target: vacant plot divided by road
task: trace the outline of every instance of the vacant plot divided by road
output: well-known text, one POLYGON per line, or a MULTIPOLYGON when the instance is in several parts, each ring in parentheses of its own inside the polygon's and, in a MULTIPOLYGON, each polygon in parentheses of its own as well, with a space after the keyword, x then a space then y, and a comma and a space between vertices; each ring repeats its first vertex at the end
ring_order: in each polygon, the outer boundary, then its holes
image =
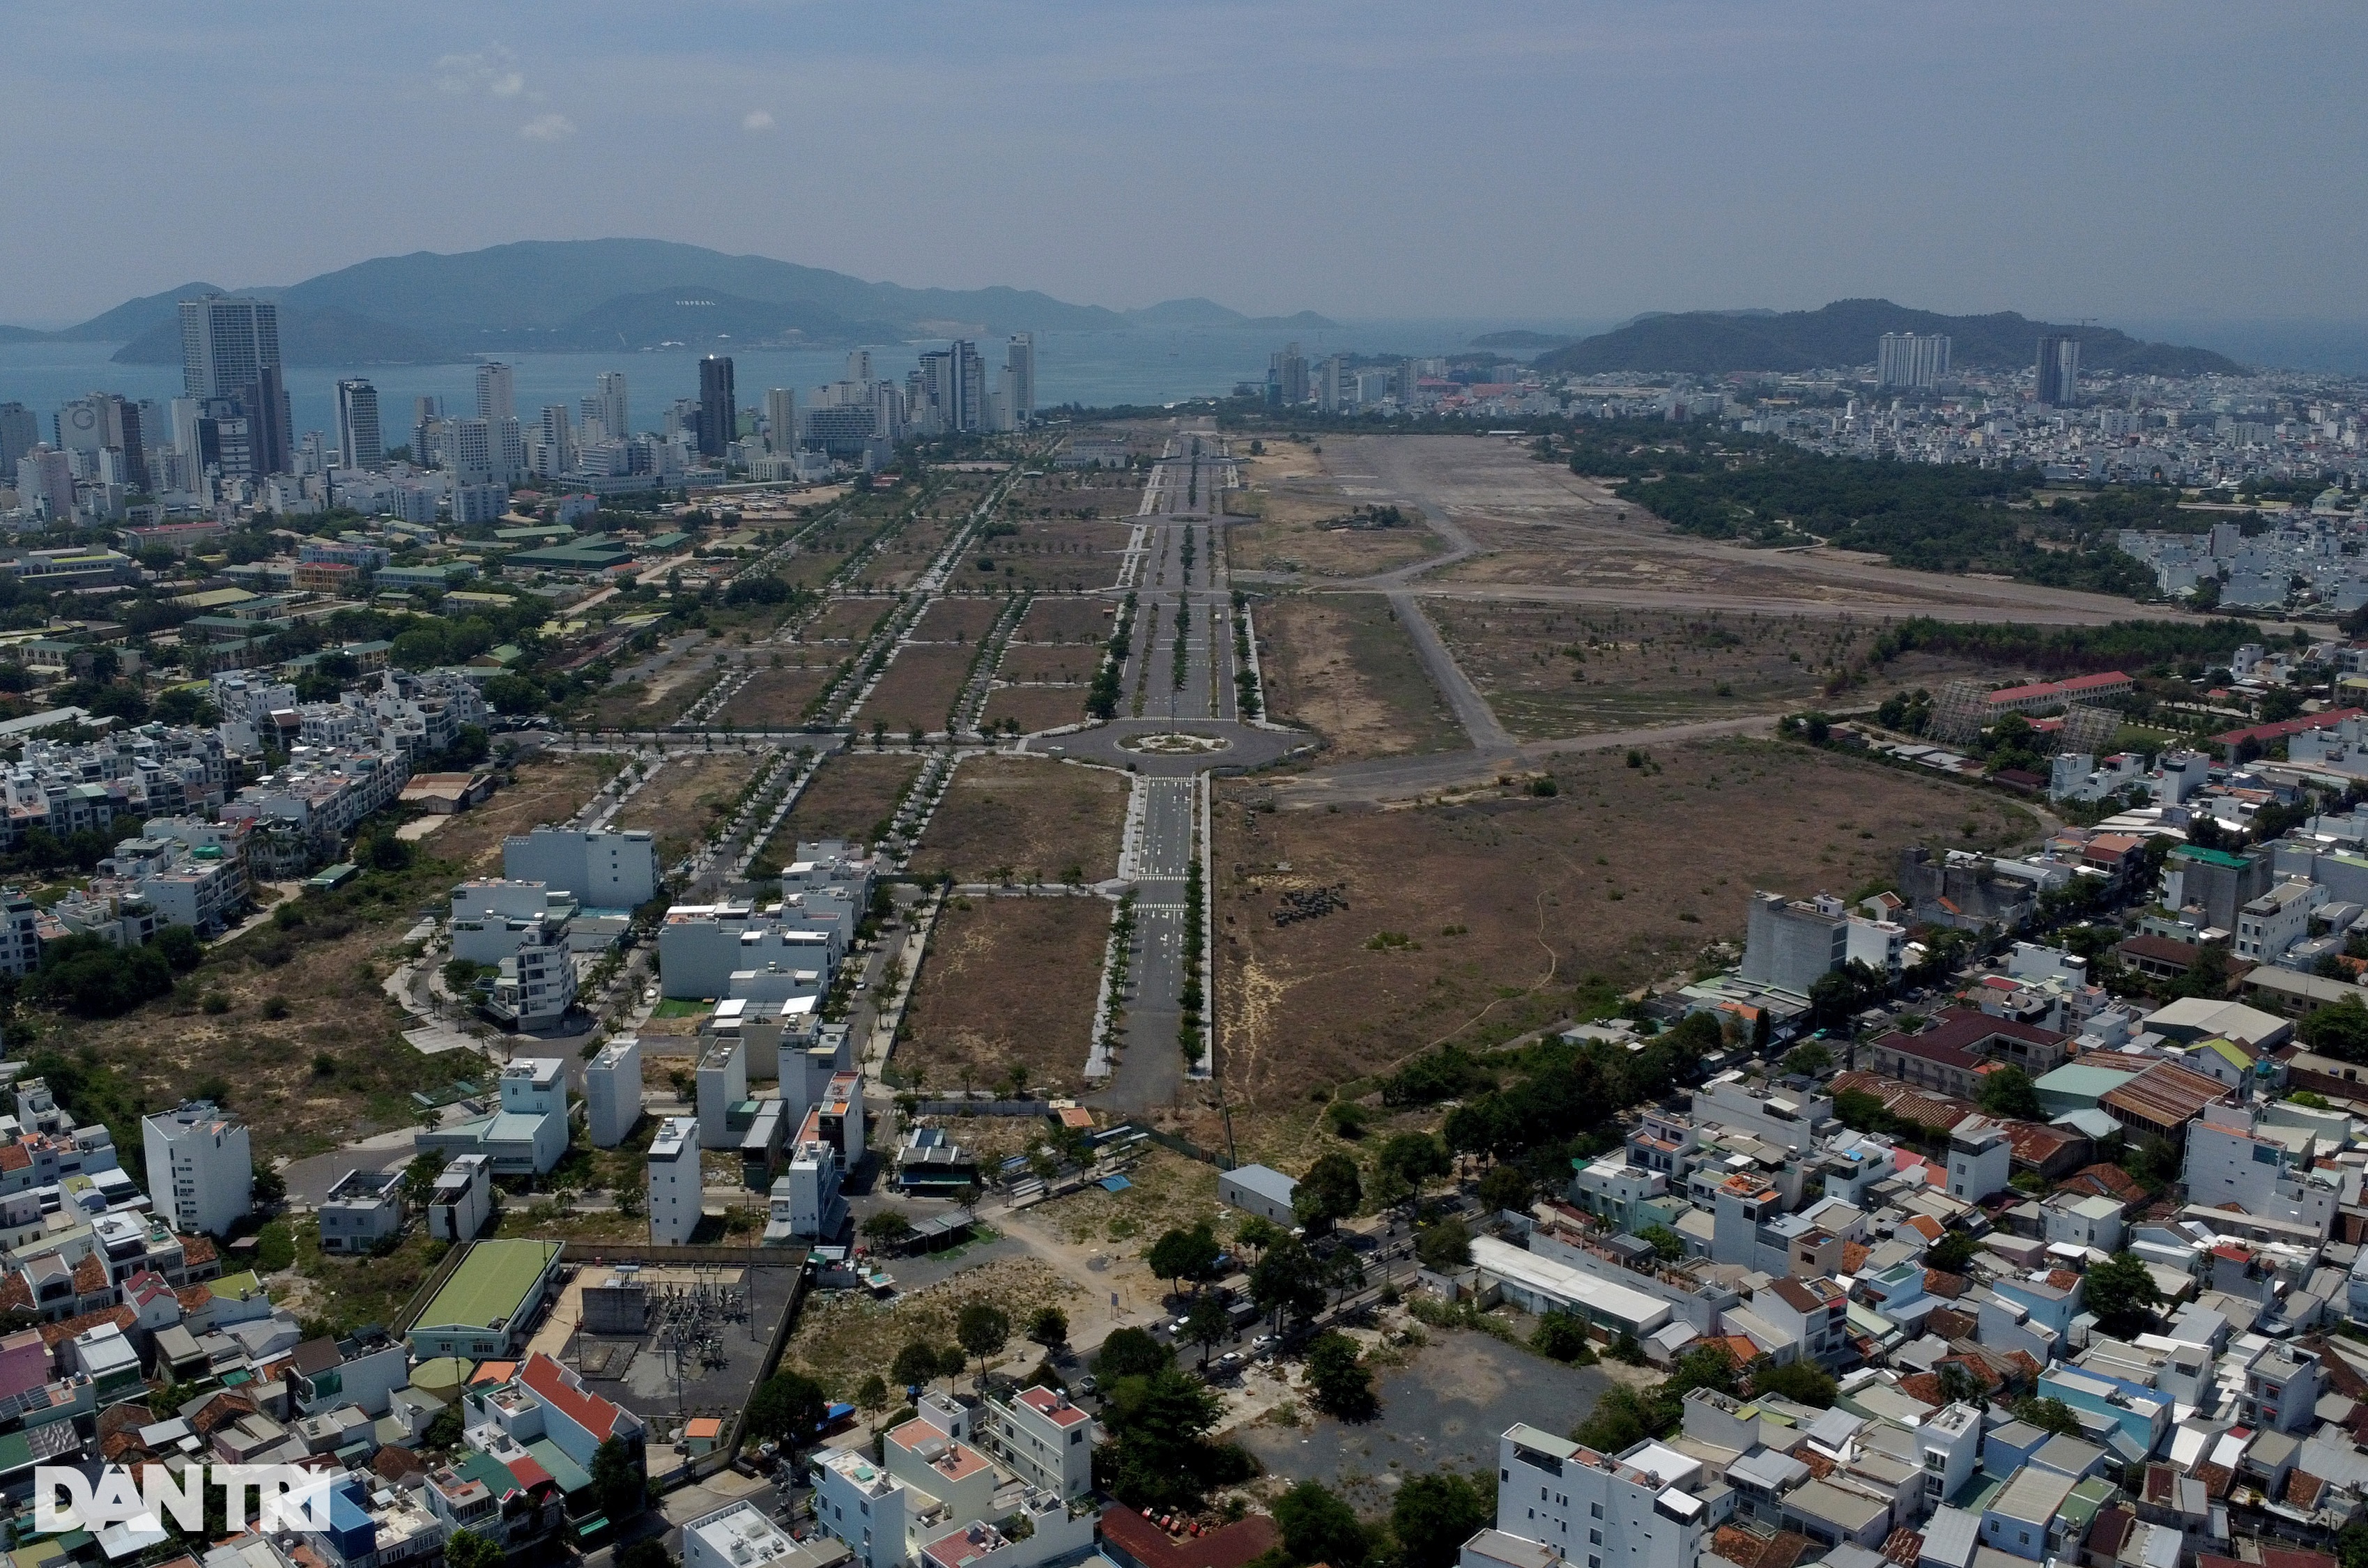
POLYGON ((944 597, 930 602, 912 633, 919 641, 947 642, 975 642, 990 631, 1006 608, 1005 601, 999 597, 944 597))
POLYGON ((951 584, 973 589, 998 583, 1008 588, 1030 588, 1048 593, 1078 593, 1114 584, 1131 528, 1121 521, 1021 521, 1014 531, 974 541, 951 576, 951 584))
POLYGON ((500 874, 502 841, 508 835, 526 833, 538 824, 564 824, 584 806, 619 766, 613 757, 541 756, 519 762, 513 782, 473 809, 449 819, 420 842, 420 852, 454 862, 471 875, 500 874))
POLYGON ((1086 688, 1079 687, 1004 687, 990 691, 981 722, 989 730, 1002 730, 1007 721, 1018 726, 1019 733, 1025 734, 1080 722, 1085 717, 1086 688))
POLYGON ((1224 532, 1229 562, 1237 571, 1295 572, 1316 577, 1359 577, 1406 566, 1440 552, 1445 545, 1418 511, 1373 483, 1372 476, 1354 468, 1326 471, 1326 458, 1304 448, 1276 445, 1265 455, 1245 460, 1245 489, 1225 498, 1228 511, 1255 519, 1228 524, 1224 532))
POLYGON ((921 759, 910 755, 842 752, 825 757, 760 858, 776 865, 789 861, 798 842, 834 839, 872 841, 920 770, 921 759))
POLYGON ((1421 666, 1413 645, 1387 599, 1378 595, 1292 596, 1253 606, 1269 711, 1276 720, 1310 728, 1325 738, 1324 762, 1460 749, 1468 743, 1447 704, 1421 666))
POLYGON ((1879 634, 1879 624, 1787 617, 1624 610, 1611 607, 1425 598, 1424 607, 1462 668, 1508 731, 1527 740, 1726 717, 1799 707, 1814 702, 1827 678, 1862 656, 1879 634))
POLYGON ((1024 1069, 1030 1087, 1072 1094, 1080 1091, 1112 910, 1104 900, 1081 896, 982 896, 951 900, 940 912, 909 1006, 894 1061, 907 1079, 917 1068, 936 1086, 986 1085, 1005 1080, 1015 1064, 1024 1069))
POLYGON ((911 862, 925 878, 944 871, 962 882, 1008 880, 1092 883, 1115 875, 1128 795, 1127 778, 1108 769, 1039 758, 982 756, 962 762, 911 862))
POLYGON ((1540 799, 1520 786, 1478 791, 1456 803, 1384 810, 1247 812, 1260 791, 1247 781, 1220 787, 1213 860, 1220 1064, 1235 1105, 1282 1104, 1315 1087, 1384 1069, 1437 1041, 1485 1042, 1550 1021, 1590 978, 1625 987, 1688 970, 1711 940, 1740 940, 1751 890, 1847 894, 1895 873, 1899 849, 1916 842, 1978 850, 2036 833, 2026 811, 1966 789, 1794 745, 1735 740, 1656 749, 1632 768, 1619 753, 1578 754, 1552 765, 1558 794, 1540 799), (1284 926, 1274 922, 1283 893, 1337 888, 1347 908, 1284 926))
POLYGON ((817 663, 761 669, 727 701, 716 716, 716 722, 744 729, 776 730, 794 726, 803 720, 808 706, 827 685, 838 667, 833 663, 817 663))
POLYGON ((882 618, 895 608, 895 600, 887 597, 835 597, 800 632, 801 641, 860 642, 869 637, 882 618))
POLYGON ((1113 630, 1115 605, 1108 599, 1044 595, 1034 600, 1013 634, 1015 643, 1058 643, 1082 642, 1106 642, 1113 630))
POLYGON ((620 829, 639 828, 653 831, 661 867, 672 866, 723 818, 757 770, 760 759, 757 756, 734 751, 668 758, 654 779, 624 804, 609 825, 620 829))
POLYGON ((889 732, 901 736, 916 728, 925 733, 945 731, 952 704, 962 689, 977 650, 967 646, 908 643, 902 646, 853 718, 859 732, 884 722, 889 732))

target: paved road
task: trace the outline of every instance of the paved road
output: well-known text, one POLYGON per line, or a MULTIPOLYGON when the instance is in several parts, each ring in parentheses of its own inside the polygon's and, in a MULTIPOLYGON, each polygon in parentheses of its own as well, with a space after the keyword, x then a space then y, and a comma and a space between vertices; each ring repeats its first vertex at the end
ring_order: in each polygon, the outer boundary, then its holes
POLYGON ((1772 735, 1781 715, 1760 714, 1713 721, 1603 733, 1592 735, 1515 744, 1507 747, 1344 763, 1273 782, 1278 802, 1291 810, 1344 802, 1380 802, 1484 783, 1499 772, 1550 765, 1558 757, 1608 750, 1673 745, 1690 741, 1735 735, 1772 735))
POLYGON ((1445 698, 1474 747, 1484 752, 1515 745, 1514 738, 1498 722, 1480 692, 1461 669, 1417 599, 1407 590, 1396 589, 1386 595, 1394 613, 1404 627, 1427 674, 1445 698))

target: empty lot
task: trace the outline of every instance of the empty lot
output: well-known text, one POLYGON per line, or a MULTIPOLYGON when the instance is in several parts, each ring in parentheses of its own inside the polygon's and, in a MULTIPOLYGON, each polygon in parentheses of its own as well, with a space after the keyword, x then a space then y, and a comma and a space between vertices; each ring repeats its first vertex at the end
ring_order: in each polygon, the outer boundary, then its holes
POLYGON ((1461 749, 1466 742, 1449 708, 1422 668, 1410 641, 1386 599, 1376 594, 1286 597, 1253 605, 1269 711, 1275 719, 1314 730, 1325 739, 1324 762, 1461 749))
POLYGON ((1032 757, 975 756, 962 762, 911 862, 925 876, 943 871, 964 882, 1004 879, 1092 882, 1115 875, 1128 792, 1125 777, 1106 769, 1032 757))
POLYGON ((870 729, 876 723, 884 723, 892 733, 902 735, 916 728, 926 733, 944 731, 952 704, 963 687, 975 649, 957 645, 908 643, 903 644, 853 719, 858 731, 870 729))
POLYGON ((1005 1079, 1015 1064, 1025 1070, 1030 1086, 1064 1094, 1081 1089, 1111 907, 1099 897, 996 897, 951 900, 940 913, 911 1000, 894 1061, 907 1079, 919 1069, 934 1085, 990 1085, 1005 1079))

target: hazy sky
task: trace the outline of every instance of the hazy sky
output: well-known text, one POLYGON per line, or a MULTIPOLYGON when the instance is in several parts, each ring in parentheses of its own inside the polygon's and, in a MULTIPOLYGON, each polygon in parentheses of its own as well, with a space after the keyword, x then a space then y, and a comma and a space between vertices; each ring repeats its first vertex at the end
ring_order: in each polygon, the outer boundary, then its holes
POLYGON ((1952 312, 2012 308, 2047 316, 2357 316, 2368 229, 2368 6, 2320 5, 1483 4, 1268 0, 1268 4, 895 3, 892 0, 375 5, 128 3, 12 8, 0 64, 0 320, 54 325, 181 282, 282 284, 376 255, 533 239, 645 234, 771 256, 916 286, 1019 285, 1117 307, 1199 293, 1253 312, 1314 308, 1335 315, 1614 317, 1646 309, 1808 305, 1864 293, 1952 312))

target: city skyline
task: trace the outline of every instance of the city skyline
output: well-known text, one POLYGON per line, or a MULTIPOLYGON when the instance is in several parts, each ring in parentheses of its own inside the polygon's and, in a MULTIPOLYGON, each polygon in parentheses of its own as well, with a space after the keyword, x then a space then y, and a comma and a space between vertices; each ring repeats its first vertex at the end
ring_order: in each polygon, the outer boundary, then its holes
POLYGON ((694 10, 677 22, 592 6, 561 28, 433 5, 300 28, 291 10, 31 17, 0 78, 25 112, 19 187, 28 211, 105 197, 82 222, 17 225, 0 240, 0 320, 54 326, 201 276, 233 289, 282 284, 378 254, 648 232, 923 287, 1015 286, 1120 308, 1201 294, 1248 312, 1620 318, 1645 310, 1797 306, 1873 293, 1958 312, 2350 318, 2359 313, 2329 256, 2363 238, 2351 190, 2364 111, 2339 75, 2368 28, 2356 12, 1989 8, 1978 16, 1906 17, 1829 5, 1768 13, 1676 5, 1600 16, 1502 7, 1482 15, 1191 6, 1109 17, 1049 4, 880 18, 770 7, 694 10), (143 176, 164 147, 218 140, 234 122, 242 142, 261 136, 276 183, 365 194, 325 226, 252 225, 202 189, 143 176), (389 178, 351 190, 352 139, 311 131, 324 114, 404 144, 405 160, 514 174, 429 191, 389 178), (1099 224, 1109 194, 1143 185, 1225 224, 1099 224), (196 85, 269 43, 276 72, 236 106, 196 85), (2294 210, 2314 212, 2309 244, 2278 238, 2294 210), (2249 85, 2276 91, 2277 116, 2252 112, 2249 85), (774 182, 765 201, 744 199, 759 171, 774 182), (652 221, 649 181, 675 194, 652 221), (993 114, 1005 135, 962 133, 993 114))

